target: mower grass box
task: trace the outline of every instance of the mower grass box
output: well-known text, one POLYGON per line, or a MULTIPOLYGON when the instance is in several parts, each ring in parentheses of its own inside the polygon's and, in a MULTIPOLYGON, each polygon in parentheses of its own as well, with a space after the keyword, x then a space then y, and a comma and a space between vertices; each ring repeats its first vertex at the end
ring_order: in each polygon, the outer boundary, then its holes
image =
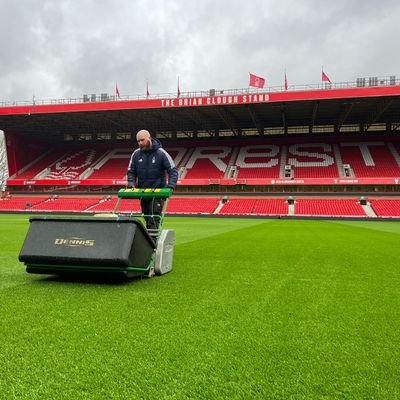
POLYGON ((19 256, 19 260, 27 265, 27 272, 38 273, 60 273, 70 271, 86 271, 121 272, 129 276, 142 273, 148 270, 155 248, 155 244, 139 220, 130 217, 112 218, 81 218, 31 217, 29 230, 19 256))

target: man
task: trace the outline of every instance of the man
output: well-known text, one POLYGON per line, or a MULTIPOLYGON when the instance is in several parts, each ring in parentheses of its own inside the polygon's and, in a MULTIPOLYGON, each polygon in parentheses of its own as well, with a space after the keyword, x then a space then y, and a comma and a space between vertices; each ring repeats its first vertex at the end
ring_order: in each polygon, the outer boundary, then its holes
MULTIPOLYGON (((178 178, 178 172, 172 158, 162 147, 160 142, 151 136, 148 130, 141 130, 136 134, 136 139, 139 146, 132 154, 128 168, 127 174, 129 187, 148 188, 170 188, 175 190, 178 178), (168 182, 166 177, 168 174, 168 182)), ((141 199, 141 203, 142 213, 147 216, 154 215, 159 217, 145 217, 146 225, 147 229, 158 229, 161 215, 164 203, 164 199, 141 199)))

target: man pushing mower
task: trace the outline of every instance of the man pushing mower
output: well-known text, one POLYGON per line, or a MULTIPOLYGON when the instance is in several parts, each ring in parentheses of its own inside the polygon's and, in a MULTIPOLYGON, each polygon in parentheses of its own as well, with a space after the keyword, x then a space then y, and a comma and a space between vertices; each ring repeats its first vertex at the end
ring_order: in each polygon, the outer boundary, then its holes
MULTIPOLYGON (((129 163, 127 175, 128 179, 128 187, 133 188, 145 188, 149 189, 164 188, 169 188, 173 190, 176 188, 178 177, 178 171, 172 158, 157 139, 151 137, 150 132, 146 130, 141 130, 137 133, 136 138, 139 148, 133 152, 129 163)), ((156 198, 141 198, 141 207, 146 223, 146 227, 149 231, 158 230, 165 199, 160 198, 156 198)))

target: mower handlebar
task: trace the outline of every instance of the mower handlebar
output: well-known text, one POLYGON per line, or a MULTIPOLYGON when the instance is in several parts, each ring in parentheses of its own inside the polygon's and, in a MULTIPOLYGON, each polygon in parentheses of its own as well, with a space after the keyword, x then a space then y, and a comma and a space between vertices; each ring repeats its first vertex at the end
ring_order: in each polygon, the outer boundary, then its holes
POLYGON ((149 188, 145 188, 141 189, 137 188, 123 188, 118 191, 118 197, 122 199, 131 199, 154 198, 161 198, 165 199, 169 198, 172 194, 172 189, 168 188, 157 188, 153 189, 149 188))

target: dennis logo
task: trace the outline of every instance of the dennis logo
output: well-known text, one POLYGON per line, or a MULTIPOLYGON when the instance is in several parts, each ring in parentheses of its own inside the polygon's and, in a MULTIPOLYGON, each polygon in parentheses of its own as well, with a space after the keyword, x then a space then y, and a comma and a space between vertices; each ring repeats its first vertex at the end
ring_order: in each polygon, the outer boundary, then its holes
POLYGON ((94 239, 84 239, 76 237, 71 237, 73 238, 56 238, 54 244, 69 247, 92 247, 96 244, 94 239))

